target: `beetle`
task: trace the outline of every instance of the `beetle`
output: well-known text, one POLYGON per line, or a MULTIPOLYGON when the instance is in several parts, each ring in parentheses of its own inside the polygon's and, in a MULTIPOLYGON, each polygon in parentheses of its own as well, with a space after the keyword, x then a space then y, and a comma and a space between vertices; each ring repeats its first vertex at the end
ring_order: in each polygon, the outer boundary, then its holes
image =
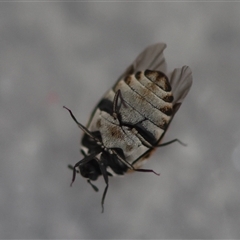
POLYGON ((73 166, 69 164, 69 168, 73 170, 71 186, 75 180, 76 174, 80 173, 97 192, 98 188, 91 181, 97 180, 102 175, 106 184, 101 200, 102 212, 104 211, 104 201, 108 189, 110 176, 123 175, 128 172, 134 171, 141 172, 151 172, 157 175, 160 175, 151 169, 142 169, 141 166, 157 147, 165 146, 174 142, 178 142, 184 145, 179 139, 173 139, 172 141, 161 143, 164 136, 172 120, 190 89, 192 84, 192 74, 191 69, 187 66, 180 67, 167 75, 166 64, 163 52, 166 47, 165 43, 157 43, 146 48, 134 61, 119 78, 113 87, 105 93, 103 97, 96 106, 93 111, 86 127, 79 123, 70 109, 64 106, 69 112, 72 118, 84 134, 81 143, 81 152, 84 157, 73 166))

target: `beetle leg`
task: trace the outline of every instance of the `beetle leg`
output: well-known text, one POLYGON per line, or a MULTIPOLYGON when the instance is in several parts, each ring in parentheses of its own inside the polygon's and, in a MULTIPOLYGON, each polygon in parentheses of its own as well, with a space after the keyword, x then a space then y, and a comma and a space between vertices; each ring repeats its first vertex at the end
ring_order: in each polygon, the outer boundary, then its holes
POLYGON ((149 148, 153 148, 155 146, 153 146, 144 139, 141 135, 141 134, 138 133, 137 129, 133 128, 132 130, 133 134, 135 134, 140 140, 144 146, 149 148))
POLYGON ((108 188, 109 184, 108 185, 109 180, 107 170, 106 172, 106 167, 103 162, 104 161, 102 161, 97 158, 95 158, 97 161, 99 165, 101 173, 102 173, 104 180, 106 184, 106 186, 103 193, 101 202, 102 208, 102 214, 104 211, 104 202, 108 188))
POLYGON ((156 147, 161 147, 166 146, 172 143, 177 142, 181 144, 182 146, 186 146, 188 145, 184 143, 178 139, 174 139, 168 142, 157 145, 156 147))
POLYGON ((119 122, 119 125, 122 129, 125 134, 126 134, 126 133, 122 127, 123 126, 125 126, 123 122, 122 123, 122 119, 120 113, 121 104, 123 104, 125 108, 126 107, 128 106, 125 103, 121 93, 121 92, 120 88, 116 93, 113 100, 113 117, 116 121, 117 118, 119 122), (119 97, 120 99, 121 100, 119 104, 118 103, 119 97))
POLYGON ((117 156, 119 160, 125 164, 126 166, 135 171, 142 172, 151 172, 159 176, 160 174, 155 172, 154 170, 150 169, 139 169, 133 168, 135 167, 123 158, 114 150, 111 151, 117 156))
MULTIPOLYGON (((69 164, 68 167, 70 170, 74 170, 74 167, 73 166, 69 164)), ((79 170, 76 170, 76 173, 80 173, 79 170)))
MULTIPOLYGON (((127 123, 122 122, 121 116, 119 111, 121 107, 121 103, 122 105, 123 103, 124 107, 128 107, 127 106, 122 96, 120 88, 116 93, 114 97, 113 104, 113 115, 114 119, 118 119, 120 126, 125 134, 126 134, 125 130, 121 127, 125 126, 128 127, 132 129, 137 125, 135 124, 127 123), (120 97, 121 101, 118 106, 118 100, 120 97)), ((143 145, 149 148, 150 148, 154 147, 146 141, 145 140, 140 134, 136 133, 136 134, 140 139, 142 141, 143 145)), ((143 119, 137 123, 138 125, 139 124, 146 120, 146 118, 143 119)))
POLYGON ((97 187, 89 180, 91 179, 88 179, 87 182, 91 185, 93 189, 97 192, 99 191, 97 187))
POLYGON ((74 121, 82 131, 93 139, 97 142, 99 142, 99 139, 98 139, 92 135, 92 133, 85 127, 80 123, 79 123, 74 115, 70 109, 64 106, 62 107, 64 108, 69 111, 69 112, 71 116, 74 121))
POLYGON ((124 106, 125 107, 127 107, 122 96, 120 88, 115 94, 113 101, 113 115, 114 119, 118 119, 120 123, 121 121, 119 113, 122 103, 124 106), (119 103, 119 97, 121 101, 119 103))
POLYGON ((109 185, 107 183, 106 186, 104 190, 104 191, 101 202, 102 210, 102 214, 104 211, 104 202, 108 188, 109 185))
POLYGON ((160 176, 160 174, 155 172, 154 170, 150 169, 135 169, 135 168, 132 170, 139 172, 151 172, 158 176, 160 176))
POLYGON ((117 107, 118 107, 118 100, 120 92, 120 90, 118 90, 115 94, 113 101, 113 115, 114 119, 117 119, 118 118, 118 114, 119 110, 117 107))
MULTIPOLYGON (((118 119, 120 127, 122 128, 123 132, 127 135, 125 131, 122 127, 125 126, 131 128, 131 129, 134 128, 135 124, 127 123, 122 122, 121 116, 119 110, 120 112, 121 104, 125 105, 124 106, 124 107, 128 107, 127 106, 122 96, 120 88, 116 93, 114 97, 113 104, 113 115, 114 119, 118 119), (118 100, 120 97, 121 101, 118 106, 118 100)), ((147 144, 145 140, 143 144, 144 145, 150 148, 153 146, 147 144)), ((146 119, 144 119, 139 122, 140 123, 146 119)))

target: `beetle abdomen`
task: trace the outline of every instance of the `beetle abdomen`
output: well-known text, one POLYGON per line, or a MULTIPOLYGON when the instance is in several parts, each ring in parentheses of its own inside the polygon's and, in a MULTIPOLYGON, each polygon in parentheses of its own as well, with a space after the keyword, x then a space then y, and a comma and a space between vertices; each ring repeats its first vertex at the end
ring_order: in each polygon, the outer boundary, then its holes
POLYGON ((105 97, 112 101, 116 92, 119 90, 121 91, 122 99, 124 102, 119 111, 121 115, 122 122, 130 125, 138 130, 138 133, 152 146, 157 143, 166 129, 172 116, 173 108, 172 102, 173 98, 171 90, 171 87, 167 78, 162 72, 147 70, 145 71, 138 72, 134 75, 130 75, 121 80, 114 86, 113 90, 108 92, 105 97))

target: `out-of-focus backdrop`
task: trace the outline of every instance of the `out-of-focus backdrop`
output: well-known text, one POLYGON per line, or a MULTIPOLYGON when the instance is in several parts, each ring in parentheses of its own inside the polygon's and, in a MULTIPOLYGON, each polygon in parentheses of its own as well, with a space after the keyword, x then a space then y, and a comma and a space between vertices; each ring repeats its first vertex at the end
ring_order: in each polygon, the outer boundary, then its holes
POLYGON ((240 84, 240 3, 217 3, 177 2, 173 3, 99 2, 14 2, 0 2, 0 150, 1 154, 0 171, 0 238, 63 238, 108 239, 191 238, 240 238, 240 84), (193 72, 193 86, 176 116, 166 136, 165 141, 178 138, 187 143, 187 148, 176 143, 166 147, 158 149, 145 166, 161 173, 160 177, 145 173, 134 173, 121 178, 111 178, 109 191, 105 203, 105 213, 101 214, 100 200, 105 186, 102 177, 95 183, 100 189, 99 193, 94 192, 84 179, 78 176, 72 188, 69 187, 72 174, 67 168, 68 163, 73 164, 83 158, 79 152, 79 139, 82 134, 62 105, 70 107, 80 122, 86 124, 93 108, 106 90, 110 88, 125 69, 144 48, 156 42, 167 42, 165 54, 169 70, 186 65, 190 66, 193 72))

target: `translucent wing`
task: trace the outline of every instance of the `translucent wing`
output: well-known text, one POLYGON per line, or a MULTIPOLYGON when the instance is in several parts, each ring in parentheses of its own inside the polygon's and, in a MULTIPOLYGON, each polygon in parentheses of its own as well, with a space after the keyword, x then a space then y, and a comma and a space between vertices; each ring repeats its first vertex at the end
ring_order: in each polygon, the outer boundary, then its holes
POLYGON ((128 75, 134 74, 138 71, 151 70, 160 71, 166 74, 168 77, 171 85, 174 98, 173 104, 175 105, 175 113, 179 108, 183 100, 186 96, 189 91, 192 84, 192 74, 191 70, 188 66, 184 66, 180 68, 175 69, 173 72, 167 73, 167 69, 166 62, 164 57, 163 52, 167 45, 164 43, 158 43, 148 47, 142 52, 138 56, 130 66, 126 70, 120 77, 118 81, 128 75))
POLYGON ((134 61, 126 70, 120 77, 118 80, 122 79, 123 78, 128 75, 134 74, 138 71, 143 71, 149 69, 149 70, 153 70, 160 71, 166 73, 166 64, 163 52, 166 47, 166 43, 158 43, 148 47, 142 52, 140 53, 134 61))
POLYGON ((174 96, 173 105, 177 104, 179 105, 178 109, 180 106, 180 105, 186 96, 190 89, 192 84, 192 74, 191 70, 188 66, 184 66, 181 68, 174 69, 174 71, 169 74, 168 73, 170 83, 172 88, 173 96, 174 96))

